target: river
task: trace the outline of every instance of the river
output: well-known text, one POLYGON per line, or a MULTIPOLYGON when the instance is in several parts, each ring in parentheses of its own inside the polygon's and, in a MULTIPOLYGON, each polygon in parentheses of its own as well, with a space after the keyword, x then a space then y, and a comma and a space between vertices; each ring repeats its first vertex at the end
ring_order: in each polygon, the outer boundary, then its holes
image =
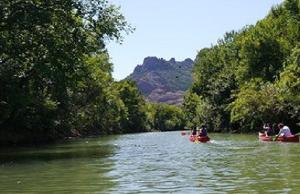
POLYGON ((0 193, 300 193, 300 143, 259 142, 256 135, 210 134, 212 141, 208 143, 193 143, 188 140, 188 136, 183 136, 178 132, 162 132, 122 135, 88 139, 74 140, 63 143, 34 148, 2 149, 0 153, 0 193))

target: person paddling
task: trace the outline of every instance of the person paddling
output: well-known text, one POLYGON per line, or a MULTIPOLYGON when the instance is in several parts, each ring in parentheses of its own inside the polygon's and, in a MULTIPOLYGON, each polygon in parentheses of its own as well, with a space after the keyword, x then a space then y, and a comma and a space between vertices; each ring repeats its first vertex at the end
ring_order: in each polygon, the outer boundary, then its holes
POLYGON ((288 126, 286 126, 282 123, 281 123, 277 125, 279 126, 278 127, 280 131, 279 131, 278 135, 275 136, 277 137, 281 136, 285 137, 292 136, 292 134, 288 126))
POLYGON ((191 132, 192 135, 195 136, 196 136, 197 132, 197 128, 196 127, 192 127, 191 132))
POLYGON ((206 127, 205 125, 202 125, 200 131, 199 132, 199 136, 202 137, 206 137, 207 136, 207 132, 206 127))

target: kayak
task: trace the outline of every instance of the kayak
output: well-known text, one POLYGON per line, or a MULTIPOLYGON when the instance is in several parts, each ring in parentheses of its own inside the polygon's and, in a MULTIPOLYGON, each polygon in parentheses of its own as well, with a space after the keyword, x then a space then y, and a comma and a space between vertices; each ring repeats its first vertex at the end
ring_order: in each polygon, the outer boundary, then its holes
POLYGON ((208 142, 210 139, 208 136, 201 137, 199 136, 191 135, 189 138, 190 141, 193 142, 197 142, 198 141, 204 143, 208 142))
MULTIPOLYGON (((287 142, 299 142, 299 136, 297 135, 291 135, 293 136, 284 137, 284 136, 279 137, 274 141, 287 142)), ((266 136, 266 134, 264 133, 259 132, 259 139, 262 141, 273 141, 273 137, 271 136, 266 136)))
POLYGON ((183 135, 186 135, 186 133, 187 132, 183 131, 182 130, 181 135, 185 136, 183 135))

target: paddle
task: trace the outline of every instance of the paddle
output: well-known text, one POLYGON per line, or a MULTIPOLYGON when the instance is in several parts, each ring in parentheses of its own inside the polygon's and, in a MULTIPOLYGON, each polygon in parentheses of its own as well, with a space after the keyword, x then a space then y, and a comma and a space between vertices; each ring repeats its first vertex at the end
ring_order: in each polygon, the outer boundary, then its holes
MULTIPOLYGON (((276 141, 279 136, 277 134, 276 136, 272 138, 272 141, 276 141)), ((295 136, 300 136, 300 132, 299 132, 295 134, 293 135, 295 136)))
POLYGON ((277 135, 274 137, 272 137, 272 141, 276 141, 279 136, 277 135))
POLYGON ((198 136, 195 136, 195 140, 194 143, 199 143, 198 136))

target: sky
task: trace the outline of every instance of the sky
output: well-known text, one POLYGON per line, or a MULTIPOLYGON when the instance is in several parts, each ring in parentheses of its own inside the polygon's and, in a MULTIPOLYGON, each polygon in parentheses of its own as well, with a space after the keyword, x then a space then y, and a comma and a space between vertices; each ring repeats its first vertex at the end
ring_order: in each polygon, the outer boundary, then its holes
POLYGON ((148 56, 154 56, 168 60, 173 57, 178 61, 188 58, 195 59, 197 52, 203 48, 216 44, 217 40, 222 38, 225 33, 234 30, 238 30, 247 25, 255 24, 259 20, 265 17, 273 6, 283 2, 283 0, 109 0, 110 3, 120 6, 120 11, 125 17, 127 22, 136 29, 134 32, 128 35, 125 34, 123 43, 109 42, 107 48, 114 66, 113 76, 116 80, 120 80, 132 73, 136 65, 143 63, 143 59, 148 56))

